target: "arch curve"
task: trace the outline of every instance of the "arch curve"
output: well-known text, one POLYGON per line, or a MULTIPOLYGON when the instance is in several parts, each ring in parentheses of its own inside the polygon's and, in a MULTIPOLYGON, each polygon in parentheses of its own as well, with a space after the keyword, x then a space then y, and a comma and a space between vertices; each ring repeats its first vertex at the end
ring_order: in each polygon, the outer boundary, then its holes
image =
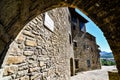
MULTIPOLYGON (((1 0, 0 3, 0 55, 2 60, 2 56, 5 55, 6 52, 10 43, 14 40, 17 35, 24 26, 27 23, 36 16, 41 13, 57 7, 61 7, 65 6, 67 7, 71 7, 75 8, 76 7, 86 14, 89 17, 97 24, 104 33, 105 36, 109 43, 114 55, 117 65, 117 67, 120 74, 120 54, 120 37, 119 39, 120 33, 119 35, 120 30, 119 26, 119 22, 120 14, 119 16, 120 10, 119 5, 120 7, 120 1, 118 0, 112 0, 114 1, 108 0, 94 0, 90 1, 86 0, 50 0, 52 1, 46 0, 1 0)), ((3 63, 1 62, 0 62, 1 64, 3 63)))

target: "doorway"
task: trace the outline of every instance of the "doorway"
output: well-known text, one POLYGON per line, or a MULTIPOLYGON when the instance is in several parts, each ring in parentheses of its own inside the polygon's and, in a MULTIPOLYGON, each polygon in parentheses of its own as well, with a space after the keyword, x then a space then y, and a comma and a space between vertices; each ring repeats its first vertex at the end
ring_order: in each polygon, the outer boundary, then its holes
POLYGON ((73 69, 73 58, 70 58, 70 71, 72 77, 74 72, 73 69))

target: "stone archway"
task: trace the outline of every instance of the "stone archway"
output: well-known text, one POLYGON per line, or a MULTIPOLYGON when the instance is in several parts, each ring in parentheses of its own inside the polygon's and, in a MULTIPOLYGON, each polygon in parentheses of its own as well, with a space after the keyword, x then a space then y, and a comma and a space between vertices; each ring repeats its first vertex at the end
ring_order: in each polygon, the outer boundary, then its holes
POLYGON ((114 55, 117 65, 117 67, 120 74, 120 54, 120 37, 119 39, 120 33, 119 35, 120 30, 119 26, 119 22, 120 14, 119 16, 120 11, 119 7, 120 5, 120 1, 118 0, 112 0, 114 1, 108 0, 94 0, 90 1, 86 0, 50 0, 52 1, 46 0, 1 0, 0 3, 0 54, 1 58, 0 62, 2 65, 2 59, 3 59, 6 52, 9 46, 9 45, 14 39, 20 31, 24 26, 27 23, 36 16, 41 13, 54 8, 59 7, 67 6, 75 8, 76 7, 78 8, 94 21, 100 28, 104 33, 105 36, 109 43, 114 55))

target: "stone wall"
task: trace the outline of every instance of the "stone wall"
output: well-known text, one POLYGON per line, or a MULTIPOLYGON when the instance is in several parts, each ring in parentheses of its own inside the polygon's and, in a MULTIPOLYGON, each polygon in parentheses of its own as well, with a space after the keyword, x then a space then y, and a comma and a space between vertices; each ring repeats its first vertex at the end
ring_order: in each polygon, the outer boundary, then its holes
POLYGON ((100 61, 100 57, 99 53, 100 51, 98 49, 98 45, 96 43, 95 37, 87 33, 81 32, 81 30, 75 39, 77 42, 77 47, 74 47, 75 60, 77 63, 78 64, 74 63, 79 67, 76 67, 76 72, 83 71, 91 70, 96 69, 100 69, 101 67, 100 61))
POLYGON ((13 40, 15 39, 18 34, 24 26, 27 23, 41 13, 52 9, 54 8, 63 7, 63 6, 76 8, 77 7, 79 9, 96 23, 96 24, 103 32, 103 33, 108 41, 112 50, 116 63, 119 75, 120 73, 120 52, 120 37, 119 39, 120 34, 117 32, 120 32, 119 22, 120 16, 119 14, 120 12, 119 6, 120 0, 111 0, 113 1, 107 0, 90 0, 92 1, 86 0, 50 0, 52 1, 48 0, 0 0, 0 66, 2 65, 3 59, 6 54, 6 52, 8 49, 8 47, 12 41, 13 40))
POLYGON ((113 71, 108 71, 109 79, 110 80, 120 80, 120 75, 119 75, 117 70, 111 70, 113 71))
POLYGON ((54 23, 54 31, 49 30, 44 24, 45 13, 44 15, 44 13, 38 16, 28 23, 22 30, 16 38, 11 44, 8 49, 7 54, 4 60, 2 67, 1 76, 1 80, 3 79, 7 80, 11 79, 12 80, 70 80, 70 60, 71 56, 74 60, 72 44, 70 41, 71 32, 69 18, 69 13, 67 9, 68 8, 61 8, 59 9, 55 9, 47 12, 49 16, 50 16, 54 23), (3 75, 2 73, 3 71, 3 75))

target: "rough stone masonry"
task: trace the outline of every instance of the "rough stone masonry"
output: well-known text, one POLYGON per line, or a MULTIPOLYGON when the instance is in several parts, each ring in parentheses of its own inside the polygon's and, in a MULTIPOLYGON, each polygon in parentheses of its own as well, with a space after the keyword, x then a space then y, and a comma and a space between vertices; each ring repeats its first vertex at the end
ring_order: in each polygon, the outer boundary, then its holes
POLYGON ((27 23, 37 16, 43 12, 56 8, 61 7, 69 7, 76 8, 76 7, 79 9, 96 23, 99 28, 103 31, 103 33, 107 40, 110 46, 113 53, 118 71, 119 75, 120 73, 120 52, 120 37, 119 39, 120 33, 119 35, 120 29, 119 24, 120 18, 120 14, 119 16, 120 11, 120 7, 119 9, 120 4, 120 0, 50 0, 52 1, 48 0, 0 0, 0 66, 2 65, 4 57, 5 56, 9 46, 14 39, 15 39, 18 34, 22 29, 25 25, 27 23))
POLYGON ((5 58, 2 66, 2 70, 0 74, 1 75, 1 79, 0 80, 41 80, 70 80, 70 60, 71 56, 74 60, 72 44, 69 42, 71 34, 71 31, 69 17, 69 13, 67 8, 60 8, 58 9, 54 9, 50 11, 47 12, 50 18, 53 20, 54 24, 54 31, 52 31, 44 24, 45 18, 45 13, 41 14, 28 23, 21 31, 19 34, 9 47, 7 54, 5 58))

